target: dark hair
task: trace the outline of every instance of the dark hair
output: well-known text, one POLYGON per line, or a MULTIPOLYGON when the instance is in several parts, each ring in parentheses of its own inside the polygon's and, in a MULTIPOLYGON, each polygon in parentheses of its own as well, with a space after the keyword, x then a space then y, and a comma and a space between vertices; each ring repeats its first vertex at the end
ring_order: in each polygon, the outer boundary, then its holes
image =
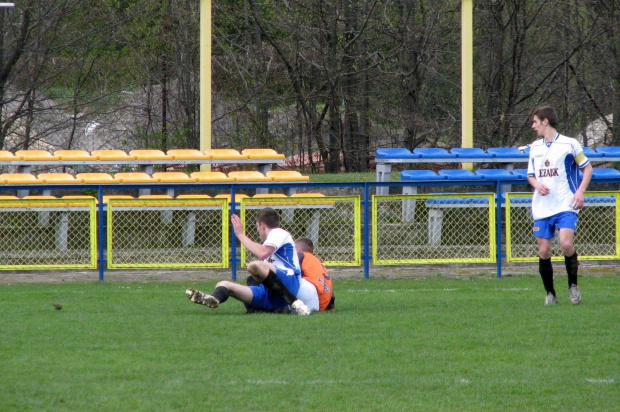
POLYGON ((296 238, 295 243, 296 247, 302 251, 305 251, 313 253, 314 246, 313 241, 309 238, 305 237, 301 237, 297 239, 296 238))
POLYGON ((280 217, 279 213, 275 210, 269 207, 262 209, 258 212, 256 217, 256 221, 260 223, 264 223, 267 227, 272 228, 280 228, 280 217))
POLYGON ((559 122, 557 114, 555 110, 550 106, 544 106, 537 109, 536 110, 533 115, 538 117, 542 122, 545 118, 548 120, 550 127, 557 128, 559 122))

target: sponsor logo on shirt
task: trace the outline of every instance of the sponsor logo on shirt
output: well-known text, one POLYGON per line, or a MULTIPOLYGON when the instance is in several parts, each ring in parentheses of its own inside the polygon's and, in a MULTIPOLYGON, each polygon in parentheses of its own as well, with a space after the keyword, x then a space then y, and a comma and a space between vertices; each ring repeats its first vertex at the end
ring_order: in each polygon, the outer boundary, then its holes
POLYGON ((540 168, 538 177, 555 177, 559 176, 558 173, 558 168, 549 168, 547 169, 541 169, 540 168))

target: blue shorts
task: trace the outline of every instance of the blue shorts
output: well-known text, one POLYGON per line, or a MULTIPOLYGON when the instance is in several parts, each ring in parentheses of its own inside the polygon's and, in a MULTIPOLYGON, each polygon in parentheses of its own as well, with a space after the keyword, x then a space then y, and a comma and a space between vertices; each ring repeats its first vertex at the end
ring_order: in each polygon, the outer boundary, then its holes
POLYGON ((576 231, 578 213, 568 212, 562 212, 552 216, 534 221, 533 232, 535 237, 550 239, 554 237, 556 229, 568 228, 576 231))
MULTIPOLYGON (((263 284, 256 286, 250 286, 253 296, 251 304, 252 307, 259 308, 269 311, 282 308, 289 306, 280 295, 266 288, 263 284)), ((296 296, 299 290, 299 280, 300 276, 296 275, 288 275, 285 270, 277 268, 276 273, 277 277, 281 280, 291 293, 296 296)))

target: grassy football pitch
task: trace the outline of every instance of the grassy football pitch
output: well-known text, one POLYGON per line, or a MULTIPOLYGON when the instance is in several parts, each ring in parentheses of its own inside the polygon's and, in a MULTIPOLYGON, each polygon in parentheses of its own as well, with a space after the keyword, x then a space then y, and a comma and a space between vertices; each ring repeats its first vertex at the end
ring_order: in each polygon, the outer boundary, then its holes
POLYGON ((183 293, 187 286, 211 292, 214 282, 20 284, 0 286, 0 411, 48 410, 52 411, 219 410, 246 411, 472 410, 543 410, 608 411, 620 409, 620 275, 581 277, 583 304, 571 306, 562 276, 555 280, 560 304, 545 308, 541 281, 537 276, 452 278, 440 276, 424 278, 335 280, 337 311, 305 317, 261 314, 245 315, 241 303, 231 300, 215 311, 190 302, 183 293), (63 308, 56 311, 51 302, 61 303, 63 308))

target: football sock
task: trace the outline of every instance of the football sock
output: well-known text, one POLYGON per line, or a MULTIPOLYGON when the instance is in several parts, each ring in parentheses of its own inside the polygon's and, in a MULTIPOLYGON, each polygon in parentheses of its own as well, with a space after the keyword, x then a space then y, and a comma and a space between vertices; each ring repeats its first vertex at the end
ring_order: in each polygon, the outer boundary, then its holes
POLYGON ((230 290, 227 288, 223 286, 219 286, 218 288, 217 286, 212 294, 213 298, 214 296, 220 303, 221 304, 223 303, 229 298, 230 294, 230 290))
POLYGON ((283 297, 286 303, 290 305, 297 299, 288 289, 284 284, 277 276, 273 271, 270 271, 268 275, 262 282, 265 287, 273 291, 283 297))
POLYGON ((539 258, 539 270, 543 283, 545 289, 547 293, 551 293, 556 297, 556 293, 554 289, 553 274, 553 269, 551 259, 545 259, 539 258))
POLYGON ((569 288, 572 284, 577 285, 578 269, 579 265, 577 252, 575 252, 571 257, 565 256, 565 262, 568 278, 568 282, 569 288))

